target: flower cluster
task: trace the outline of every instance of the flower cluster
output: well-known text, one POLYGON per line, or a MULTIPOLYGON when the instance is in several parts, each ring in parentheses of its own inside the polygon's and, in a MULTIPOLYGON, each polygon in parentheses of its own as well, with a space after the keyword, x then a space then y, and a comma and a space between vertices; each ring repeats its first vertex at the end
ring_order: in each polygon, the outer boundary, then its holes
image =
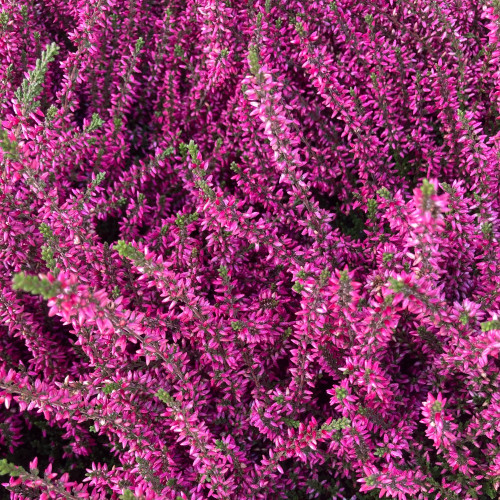
POLYGON ((0 441, 0 479, 12 499, 340 499, 496 499, 500 493, 500 4, 497 0, 332 0, 187 0, 0 0, 0 441))

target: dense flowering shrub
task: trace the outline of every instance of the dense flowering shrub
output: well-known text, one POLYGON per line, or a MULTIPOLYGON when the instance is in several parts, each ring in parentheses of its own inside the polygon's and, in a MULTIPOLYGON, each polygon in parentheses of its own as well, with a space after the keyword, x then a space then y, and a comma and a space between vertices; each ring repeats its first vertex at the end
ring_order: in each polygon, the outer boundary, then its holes
POLYGON ((500 490, 500 209, 500 3, 496 0, 338 0, 331 2, 286 0, 0 0, 0 473, 11 498, 265 499, 304 498, 496 499, 500 490))

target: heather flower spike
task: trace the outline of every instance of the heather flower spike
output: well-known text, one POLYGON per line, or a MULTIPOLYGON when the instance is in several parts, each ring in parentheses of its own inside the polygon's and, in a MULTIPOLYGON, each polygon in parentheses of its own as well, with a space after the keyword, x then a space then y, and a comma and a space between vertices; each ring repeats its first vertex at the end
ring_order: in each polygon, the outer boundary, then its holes
POLYGON ((500 492, 500 393, 498 372, 500 347, 500 44, 500 8, 497 1, 392 0, 278 1, 274 0, 170 2, 95 0, 5 1, 0 2, 0 449, 1 498, 170 500, 239 499, 498 499, 500 492))

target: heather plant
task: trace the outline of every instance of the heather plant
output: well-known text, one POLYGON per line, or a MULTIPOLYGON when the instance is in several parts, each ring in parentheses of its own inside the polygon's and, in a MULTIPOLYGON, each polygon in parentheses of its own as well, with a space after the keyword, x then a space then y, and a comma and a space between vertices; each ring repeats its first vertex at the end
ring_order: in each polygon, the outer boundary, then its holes
POLYGON ((496 499, 500 490, 500 41, 500 3, 496 0, 345 0, 327 1, 229 0, 0 0, 0 475, 5 494, 12 499, 375 499, 496 499))

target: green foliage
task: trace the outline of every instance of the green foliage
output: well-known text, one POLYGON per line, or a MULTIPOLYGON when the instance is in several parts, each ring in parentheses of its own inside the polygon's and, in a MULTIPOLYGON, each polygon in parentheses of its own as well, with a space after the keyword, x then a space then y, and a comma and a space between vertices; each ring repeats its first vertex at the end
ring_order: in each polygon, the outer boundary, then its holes
POLYGON ((123 491, 123 494, 118 497, 122 500, 136 500, 137 498, 133 492, 131 490, 127 489, 123 491))
POLYGON ((98 129, 104 124, 104 120, 96 113, 93 113, 91 120, 91 122, 87 128, 86 129, 87 132, 92 132, 98 129))
POLYGON ((8 132, 0 128, 0 148, 3 150, 6 157, 12 159, 16 159, 18 154, 18 146, 16 141, 11 141, 8 137, 8 132))
POLYGON ((435 189, 433 185, 426 179, 423 179, 423 183, 421 188, 424 198, 428 198, 434 194, 435 194, 435 189))
POLYGON ((7 25, 9 20, 9 16, 8 12, 3 10, 3 11, 0 12, 0 28, 4 29, 7 25))
POLYGON ((106 176, 106 173, 104 172, 98 172, 96 176, 92 181, 91 183, 91 187, 92 189, 98 186, 102 183, 106 176))
POLYGON ((467 325, 469 322, 469 316, 467 312, 466 311, 462 311, 459 318, 460 322, 464 325, 467 325))
POLYGON ((11 78, 14 71, 14 64, 12 63, 10 63, 7 67, 5 75, 5 80, 3 81, 10 81, 11 78))
POLYGON ((173 155, 175 152, 175 148, 172 146, 170 146, 164 150, 160 155, 160 160, 162 160, 167 157, 173 155))
POLYGON ((330 424, 326 425, 324 424, 321 428, 321 429, 326 431, 335 430, 340 430, 348 428, 351 426, 351 422, 349 418, 343 417, 332 421, 330 424))
POLYGON ((9 462, 5 459, 0 459, 0 476, 4 475, 8 475, 11 477, 18 477, 21 475, 26 473, 26 471, 21 467, 15 465, 9 462))
POLYGON ((13 277, 12 286, 14 290, 21 290, 36 295, 41 295, 44 299, 48 299, 54 297, 60 293, 60 282, 55 282, 51 283, 47 278, 41 278, 37 276, 29 275, 23 272, 21 273, 16 273, 13 277))
POLYGON ((163 389, 159 389, 155 394, 155 395, 159 400, 168 405, 172 405, 175 401, 175 400, 167 391, 163 389))
POLYGON ((377 483, 377 477, 376 473, 365 478, 365 481, 368 486, 375 486, 377 483))
POLYGON ((195 212, 196 213, 190 214, 183 214, 179 213, 176 218, 175 223, 178 227, 182 229, 186 227, 188 225, 192 223, 193 223, 199 219, 199 214, 195 212))
POLYGON ((237 332, 242 330, 244 327, 244 323, 240 321, 232 321, 231 324, 231 328, 235 331, 237 332))
POLYGON ((229 276, 229 272, 227 266, 223 265, 219 267, 218 272, 221 278, 226 282, 229 276))
MULTIPOLYGON (((105 178, 106 174, 105 172, 98 172, 95 177, 87 187, 87 188, 84 195, 84 199, 88 200, 95 188, 101 184, 105 178)), ((80 209, 81 209, 83 204, 81 201, 80 209)))
POLYGON ((404 291, 406 287, 404 282, 398 280, 393 278, 389 278, 389 283, 391 288, 395 293, 399 293, 404 291))
POLYGON ((493 330, 500 330, 500 320, 492 320, 490 321, 482 322, 481 325, 481 329, 483 332, 487 332, 493 330))
POLYGON ((198 159, 199 152, 199 148, 198 147, 192 139, 187 146, 191 159, 194 164, 198 165, 200 162, 198 159))
POLYGON ((252 45, 249 49, 248 61, 250 70, 252 74, 256 76, 259 73, 260 69, 259 56, 258 52, 257 47, 252 45))
POLYGON ((53 273, 57 275, 59 271, 56 267, 57 263, 54 257, 54 252, 49 246, 45 245, 42 246, 41 254, 42 258, 45 262, 47 266, 53 273))
POLYGON ((493 486, 494 482, 491 480, 492 481, 488 481, 483 485, 482 492, 489 498, 493 500, 498 497, 498 493, 493 486))
POLYGON ((226 451, 227 449, 227 447, 223 441, 219 439, 218 438, 215 442, 217 448, 223 451, 226 451))
POLYGON ((113 382, 106 384, 103 388, 103 393, 107 395, 108 395, 115 391, 120 389, 121 388, 121 384, 114 382, 113 382))
POLYGON ((42 52, 41 58, 36 61, 35 69, 29 72, 27 77, 15 93, 17 99, 23 107, 26 113, 29 114, 39 106, 39 103, 35 101, 42 91, 42 86, 48 69, 48 65, 53 62, 56 56, 59 52, 59 48, 55 43, 47 44, 46 50, 42 52))
POLYGON ((295 429, 298 429, 300 424, 300 421, 292 419, 282 416, 281 418, 284 423, 289 427, 291 427, 295 429))
POLYGON ((301 268, 297 274, 297 277, 300 279, 306 279, 307 277, 307 273, 302 269, 301 268))
POLYGON ((189 151, 188 146, 188 145, 184 143, 180 143, 179 146, 179 152, 184 162, 187 159, 187 155, 189 151))
POLYGON ((481 230, 483 234, 486 238, 489 238, 492 234, 493 230, 493 226, 491 222, 486 222, 481 225, 481 230))
POLYGON ((136 55, 136 57, 144 46, 145 42, 143 38, 141 37, 139 37, 136 42, 134 51, 134 55, 136 55))
POLYGON ((183 60, 185 58, 185 54, 184 50, 180 44, 175 44, 174 49, 174 55, 179 58, 183 60))
POLYGON ((349 278, 349 274, 347 270, 342 270, 340 273, 339 280, 340 282, 345 284, 349 283, 350 279, 349 278))
POLYGON ((387 263, 391 261, 394 257, 394 253, 386 252, 384 252, 383 255, 383 263, 387 263))
POLYGON ((368 218, 373 220, 375 218, 377 211, 378 205, 375 199, 369 199, 367 203, 368 218))
POLYGON ((386 447, 379 447, 374 451, 374 455, 380 458, 384 456, 388 451, 388 448, 386 447))
POLYGON ((298 34, 302 37, 304 37, 306 33, 305 32, 304 26, 302 21, 299 19, 297 19, 294 24, 294 26, 298 34))
POLYGON ((256 17, 256 26, 259 30, 261 28, 262 24, 263 15, 262 12, 258 12, 257 16, 256 17))
POLYGON ((121 117, 117 115, 116 114, 113 118, 114 129, 117 131, 121 129, 123 124, 123 121, 121 117))
POLYGON ((331 276, 331 272, 326 268, 321 271, 319 279, 319 283, 320 287, 321 287, 325 286, 328 282, 331 276))
POLYGON ((385 199, 388 200, 391 198, 391 194, 389 190, 386 188, 382 188, 378 190, 377 193, 380 197, 385 199))
POLYGON ((432 406, 432 410, 435 412, 440 412, 442 409, 442 403, 439 401, 435 401, 432 406))
POLYGON ((215 199, 215 193, 213 189, 207 184, 207 182, 202 179, 196 179, 195 183, 196 187, 200 189, 206 196, 212 200, 215 199))
POLYGON ((56 106, 52 105, 51 105, 47 111, 45 117, 46 115, 46 121, 49 122, 53 121, 56 115, 57 115, 58 109, 56 106))
POLYGON ((39 229, 40 233, 41 233, 45 240, 49 240, 53 238, 53 232, 51 228, 47 224, 43 223, 41 225, 40 223, 39 229))
POLYGON ((115 248, 120 256, 125 257, 131 260, 135 261, 139 261, 144 259, 144 255, 138 250, 129 243, 128 243, 123 240, 116 241, 115 248))
POLYGON ((339 401, 343 401, 347 396, 348 395, 348 391, 344 388, 340 387, 337 387, 335 390, 336 396, 339 401))

